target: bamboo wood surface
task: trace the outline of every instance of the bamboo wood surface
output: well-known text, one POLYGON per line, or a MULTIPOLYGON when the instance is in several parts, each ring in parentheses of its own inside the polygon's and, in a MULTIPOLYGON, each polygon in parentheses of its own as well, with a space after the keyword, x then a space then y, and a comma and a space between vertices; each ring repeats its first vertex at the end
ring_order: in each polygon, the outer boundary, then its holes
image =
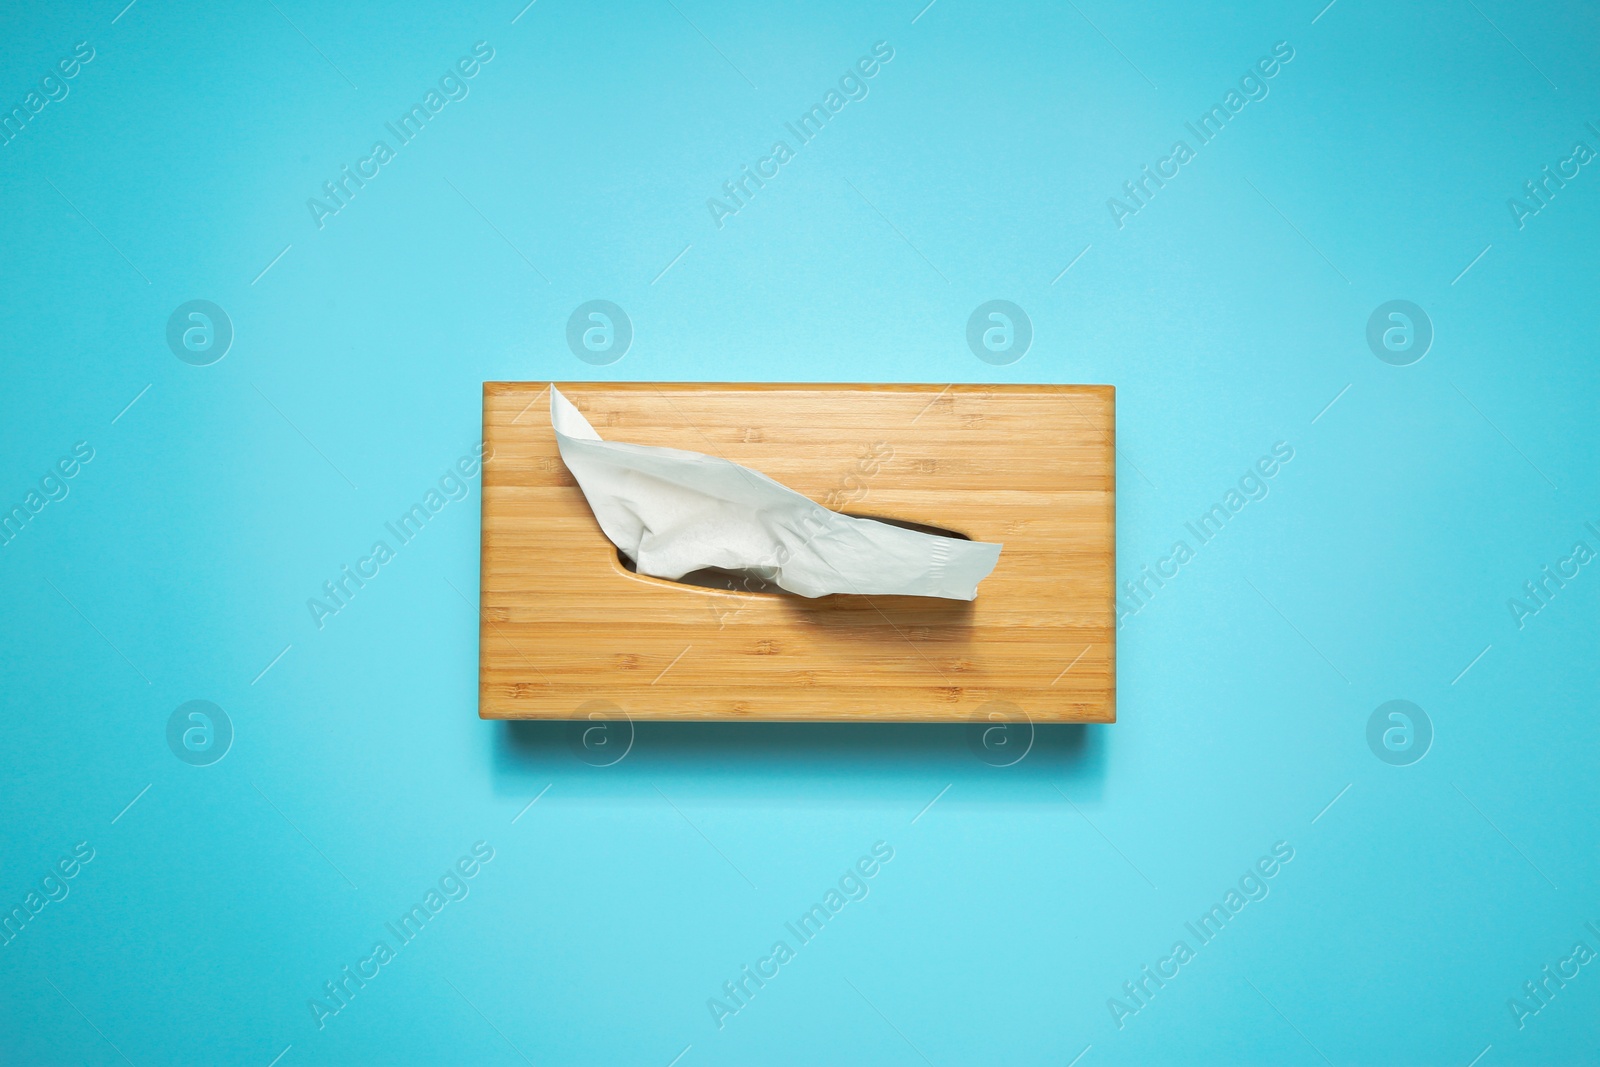
POLYGON ((556 449, 545 382, 485 384, 479 714, 485 718, 573 719, 621 712, 634 719, 876 721, 957 721, 1025 715, 1033 721, 1110 722, 1115 721, 1114 389, 1108 386, 653 383, 557 383, 606 440, 697 450, 744 464, 840 512, 921 523, 1004 545, 998 565, 971 603, 918 597, 836 595, 817 599, 705 588, 638 575, 625 569, 556 449))

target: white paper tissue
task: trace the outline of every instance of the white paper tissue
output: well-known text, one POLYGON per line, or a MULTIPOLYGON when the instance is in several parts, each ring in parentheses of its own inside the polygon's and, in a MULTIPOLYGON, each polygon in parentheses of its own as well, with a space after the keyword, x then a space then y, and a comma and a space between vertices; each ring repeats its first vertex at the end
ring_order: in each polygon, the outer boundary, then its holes
POLYGON ((582 414, 552 384, 551 419, 562 459, 575 477, 604 533, 636 566, 640 574, 675 580, 704 567, 751 573, 799 595, 812 598, 833 594, 917 595, 964 600, 975 600, 978 583, 995 568, 1003 545, 928 534, 834 512, 758 472, 720 458, 691 451, 602 440, 582 414))

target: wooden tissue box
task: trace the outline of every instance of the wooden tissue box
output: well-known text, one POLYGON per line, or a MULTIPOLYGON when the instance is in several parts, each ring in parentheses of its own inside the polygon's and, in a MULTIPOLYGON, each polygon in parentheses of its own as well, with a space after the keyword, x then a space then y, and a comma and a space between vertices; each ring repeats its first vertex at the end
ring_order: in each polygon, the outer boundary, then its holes
POLYGON ((638 575, 625 567, 560 457, 550 423, 547 383, 491 382, 484 384, 480 660, 480 716, 489 719, 582 719, 599 706, 642 720, 965 721, 1021 714, 1038 723, 1115 721, 1114 389, 1108 386, 662 383, 557 383, 606 440, 697 450, 750 467, 833 509, 855 515, 911 522, 1005 544, 997 566, 971 603, 919 597, 835 595, 818 599, 702 587, 638 575))

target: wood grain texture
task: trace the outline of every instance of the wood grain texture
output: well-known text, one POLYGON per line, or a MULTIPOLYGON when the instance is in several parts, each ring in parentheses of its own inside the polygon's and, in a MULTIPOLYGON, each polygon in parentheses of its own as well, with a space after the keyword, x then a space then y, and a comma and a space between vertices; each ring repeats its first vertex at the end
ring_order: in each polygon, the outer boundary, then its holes
POLYGON ((1114 389, 1108 386, 557 383, 605 439, 702 451, 756 469, 814 500, 852 514, 922 523, 1005 544, 998 565, 971 603, 918 597, 836 595, 817 599, 701 588, 629 573, 559 455, 550 424, 546 383, 485 382, 479 711, 483 718, 573 719, 613 704, 633 719, 903 721, 963 721, 1018 709, 1034 721, 1111 722, 1115 720, 1114 389))

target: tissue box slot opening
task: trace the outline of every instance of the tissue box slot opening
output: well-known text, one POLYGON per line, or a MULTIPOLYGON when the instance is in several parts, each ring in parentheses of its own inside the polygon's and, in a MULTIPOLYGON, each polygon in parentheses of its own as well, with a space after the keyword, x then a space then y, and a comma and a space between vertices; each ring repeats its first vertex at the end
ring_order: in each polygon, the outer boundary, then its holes
MULTIPOLYGON (((674 581, 678 584, 719 590, 801 598, 752 572, 727 570, 720 568, 704 568, 686 574, 677 579, 658 579, 665 581, 674 581)), ((930 525, 891 518, 845 512, 853 517, 870 519, 917 532, 966 540, 972 539, 966 534, 930 525)), ((636 563, 618 548, 617 557, 620 565, 630 573, 638 573, 636 563)))
MULTIPOLYGON (((750 572, 725 570, 720 568, 706 568, 690 572, 676 579, 655 579, 683 585, 720 590, 786 596, 796 595, 750 572)), ((616 552, 619 564, 630 573, 638 573, 636 563, 617 548, 616 552)))
POLYGON ((868 519, 921 533, 952 538, 962 540, 972 540, 970 536, 960 532, 936 526, 888 517, 850 512, 840 512, 852 517, 868 519))

